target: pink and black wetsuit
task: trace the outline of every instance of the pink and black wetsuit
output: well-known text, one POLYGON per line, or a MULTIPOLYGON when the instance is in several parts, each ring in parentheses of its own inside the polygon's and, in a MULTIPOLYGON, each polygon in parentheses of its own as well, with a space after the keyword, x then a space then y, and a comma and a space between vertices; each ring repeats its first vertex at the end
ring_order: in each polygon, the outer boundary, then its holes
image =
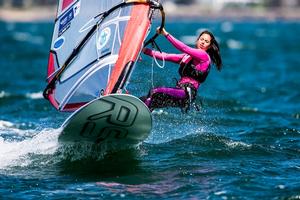
POLYGON ((151 56, 155 56, 157 59, 169 61, 180 64, 179 71, 181 78, 177 83, 176 87, 158 87, 151 90, 148 95, 144 100, 145 104, 152 110, 156 108, 167 107, 169 106, 174 107, 186 107, 190 104, 188 102, 195 99, 197 91, 200 85, 200 84, 204 82, 209 72, 211 60, 207 52, 201 49, 192 48, 183 43, 169 34, 165 36, 169 42, 177 49, 183 53, 181 54, 175 54, 161 53, 157 51, 153 51, 150 49, 145 49, 144 54, 151 56), (191 93, 188 92, 190 88, 191 89, 191 93))

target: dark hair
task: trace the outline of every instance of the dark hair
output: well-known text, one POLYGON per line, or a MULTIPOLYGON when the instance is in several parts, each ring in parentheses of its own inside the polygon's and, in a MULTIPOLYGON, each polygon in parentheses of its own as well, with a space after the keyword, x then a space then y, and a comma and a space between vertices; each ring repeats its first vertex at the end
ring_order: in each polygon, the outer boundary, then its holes
POLYGON ((206 30, 202 32, 201 32, 197 40, 198 41, 200 37, 204 34, 206 34, 210 35, 211 39, 211 43, 209 48, 208 48, 206 52, 208 53, 212 61, 216 66, 219 71, 221 70, 222 66, 222 58, 221 58, 219 45, 214 36, 210 31, 206 30))

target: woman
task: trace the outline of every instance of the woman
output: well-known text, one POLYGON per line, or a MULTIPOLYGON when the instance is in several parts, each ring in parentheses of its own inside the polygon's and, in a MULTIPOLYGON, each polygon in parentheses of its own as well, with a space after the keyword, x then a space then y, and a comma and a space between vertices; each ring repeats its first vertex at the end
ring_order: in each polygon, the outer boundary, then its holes
POLYGON ((208 31, 203 31, 199 36, 196 42, 196 48, 191 48, 175 38, 164 29, 160 30, 162 31, 157 30, 158 33, 164 35, 169 42, 183 54, 174 54, 162 53, 146 48, 142 51, 147 55, 156 57, 157 59, 169 61, 179 64, 179 73, 181 77, 175 87, 158 87, 151 90, 147 97, 143 97, 141 98, 151 111, 156 108, 169 107, 180 107, 187 110, 190 106, 191 102, 195 100, 199 86, 205 81, 210 69, 211 62, 215 65, 219 71, 221 70, 222 60, 220 55, 219 46, 213 34, 208 31))

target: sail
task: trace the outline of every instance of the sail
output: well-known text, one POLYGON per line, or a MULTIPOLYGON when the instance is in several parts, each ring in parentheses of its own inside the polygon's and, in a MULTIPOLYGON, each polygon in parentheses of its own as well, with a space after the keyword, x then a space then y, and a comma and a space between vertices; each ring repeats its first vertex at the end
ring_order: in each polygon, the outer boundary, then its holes
POLYGON ((94 99, 107 94, 115 93, 122 89, 129 78, 150 28, 151 6, 147 3, 127 3, 121 0, 91 0, 87 1, 75 0, 59 0, 51 46, 48 64, 48 84, 55 78, 57 78, 54 86, 49 93, 47 97, 55 108, 62 111, 73 111, 94 99))

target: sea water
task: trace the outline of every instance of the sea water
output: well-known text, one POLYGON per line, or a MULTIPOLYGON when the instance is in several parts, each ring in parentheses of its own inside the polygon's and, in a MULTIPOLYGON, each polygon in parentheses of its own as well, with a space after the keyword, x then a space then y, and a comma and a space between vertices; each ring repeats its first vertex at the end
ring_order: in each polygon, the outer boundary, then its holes
MULTIPOLYGON (((205 83, 201 85, 198 94, 198 104, 203 103, 199 112, 192 108, 187 114, 178 109, 161 109, 153 112, 153 129, 148 139, 136 149, 91 159, 91 155, 98 153, 87 151, 73 152, 77 157, 69 156, 57 141, 60 130, 60 126, 69 114, 57 112, 42 96, 45 83, 47 62, 53 27, 53 22, 25 23, 0 22, 0 158, 0 199, 7 199, 300 199, 300 58, 300 23, 296 21, 217 20, 216 21, 194 20, 182 22, 168 21, 165 28, 176 37, 193 47, 197 35, 204 29, 212 30, 219 41, 224 65, 220 73, 213 67, 205 83)), ((176 64, 166 63, 163 69, 157 67, 151 58, 144 56, 137 64, 127 89, 136 96, 146 95, 152 86, 174 86, 178 76, 176 64)), ((176 53, 177 51, 161 36, 157 42, 163 51, 176 53)))

